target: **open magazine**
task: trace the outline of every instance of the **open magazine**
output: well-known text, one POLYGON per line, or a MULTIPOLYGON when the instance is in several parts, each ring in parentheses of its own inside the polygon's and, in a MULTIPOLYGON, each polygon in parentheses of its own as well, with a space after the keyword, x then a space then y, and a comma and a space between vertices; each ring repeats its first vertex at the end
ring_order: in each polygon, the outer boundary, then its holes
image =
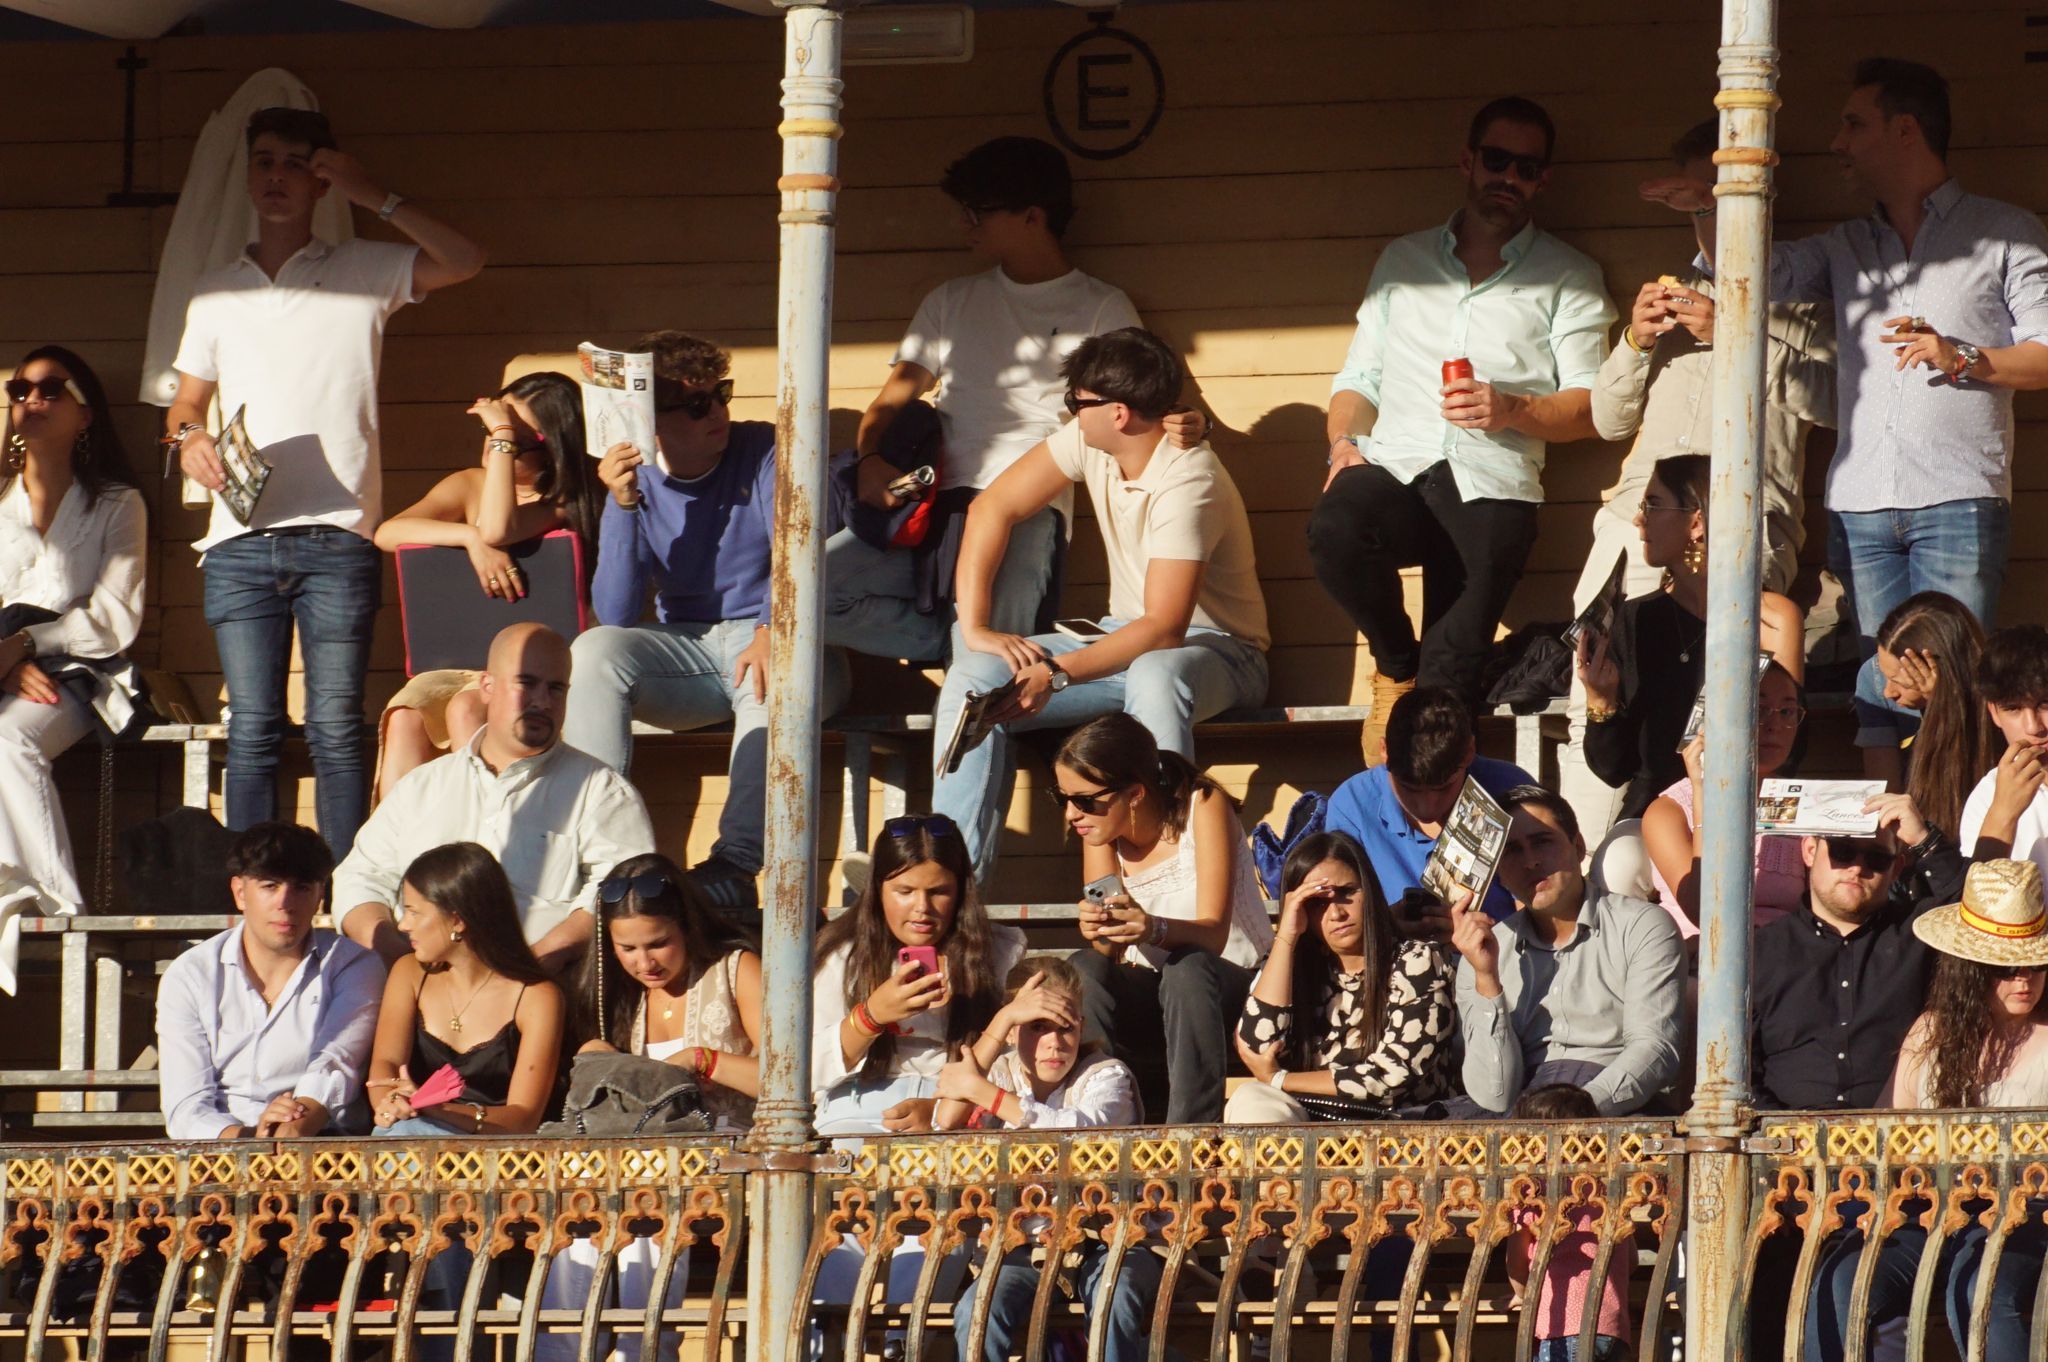
MULTIPOLYGON (((1705 718, 1705 689, 1704 684, 1696 697, 1683 732, 1675 749, 1682 753, 1702 731, 1705 718)), ((1759 652, 1756 675, 1759 682, 1774 657, 1767 649, 1759 652)))
POLYGON ((938 774, 950 774, 957 771, 961 758, 985 740, 995 725, 988 716, 1010 700, 1020 688, 1021 683, 1014 677, 1010 681, 988 692, 969 691, 951 732, 942 746, 935 749, 941 754, 935 769, 938 774))
POLYGON ((1480 908, 1492 884, 1511 821, 1502 806, 1469 775, 1423 870, 1420 886, 1448 905, 1460 890, 1471 890, 1473 909, 1480 908))
POLYGON ((601 457, 609 449, 622 442, 633 444, 650 464, 666 475, 669 470, 659 451, 655 433, 655 398, 652 354, 611 351, 585 341, 578 348, 586 446, 592 457, 601 457))
POLYGON ((237 523, 245 527, 251 526, 259 500, 274 468, 263 455, 245 428, 246 403, 227 422, 216 441, 216 451, 222 467, 224 482, 219 494, 224 504, 237 523))
POLYGON ((1878 780, 1817 780, 1774 778, 1761 781, 1757 804, 1757 828, 1759 832, 1824 836, 1873 836, 1877 831, 1879 814, 1864 812, 1865 803, 1885 791, 1885 782, 1878 780))
POLYGON ((1627 551, 1618 552, 1614 566, 1602 588, 1566 629, 1560 638, 1567 648, 1576 651, 1580 638, 1585 636, 1606 637, 1611 635, 1614 618, 1624 598, 1627 563, 1627 551))

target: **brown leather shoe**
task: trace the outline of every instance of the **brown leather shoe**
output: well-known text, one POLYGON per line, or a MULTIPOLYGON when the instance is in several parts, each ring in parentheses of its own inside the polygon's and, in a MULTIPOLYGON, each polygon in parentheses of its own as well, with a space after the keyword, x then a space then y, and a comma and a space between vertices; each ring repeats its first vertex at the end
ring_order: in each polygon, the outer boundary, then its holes
POLYGON ((1368 769, 1382 764, 1385 758, 1384 747, 1388 718, 1395 703, 1415 688, 1415 679, 1398 680, 1376 673, 1372 681, 1371 713, 1362 726, 1361 743, 1364 764, 1368 769))

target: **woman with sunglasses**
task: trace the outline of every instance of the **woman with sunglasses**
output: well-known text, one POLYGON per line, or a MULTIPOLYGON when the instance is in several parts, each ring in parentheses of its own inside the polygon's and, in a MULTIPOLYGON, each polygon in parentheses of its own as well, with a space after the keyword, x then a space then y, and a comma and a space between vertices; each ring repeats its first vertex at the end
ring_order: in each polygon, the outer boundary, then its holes
MULTIPOLYGON (((79 355, 47 345, 26 354, 5 386, 8 402, 4 449, 0 449, 0 702, 0 919, 36 903, 45 912, 74 913, 84 904, 50 763, 95 727, 120 733, 136 715, 137 681, 121 654, 134 643, 142 620, 148 540, 144 499, 135 486, 100 380, 79 355)), ((10 951, 0 962, 0 987, 13 991, 10 951)))
POLYGON ((1282 872, 1282 906, 1272 948, 1245 1003, 1236 1034, 1237 1051, 1256 1080, 1231 1095, 1223 1119, 1234 1124, 1287 1124, 1312 1119, 1303 1096, 1386 1110, 1420 1106, 1445 1096, 1451 1088, 1451 1057, 1456 1026, 1454 959, 1438 944, 1414 938, 1397 943, 1386 905, 1362 847, 1345 832, 1324 832, 1307 837, 1290 852, 1282 872))
MULTIPOLYGON (((447 475, 410 507, 378 525, 376 546, 394 554, 401 545, 438 545, 465 549, 483 596, 510 601, 525 596, 529 584, 507 548, 566 527, 582 540, 585 567, 579 588, 586 597, 597 545, 601 492, 586 455, 580 392, 575 382, 560 373, 544 372, 522 376, 493 397, 479 398, 468 410, 484 428, 480 462, 447 475)), ((424 761, 465 744, 484 720, 476 670, 445 669, 415 675, 386 705, 380 730, 380 753, 373 799, 424 761)))
MULTIPOLYGON (((1686 745, 1682 756, 1686 775, 1661 793, 1642 818, 1641 838, 1657 900, 1670 913, 1684 938, 1691 942, 1699 936, 1700 859, 1703 833, 1697 816, 1703 802, 1703 758, 1707 736, 1703 732, 1686 745)), ((1806 713, 1800 686, 1780 663, 1773 661, 1765 665, 1758 687, 1756 750, 1758 781, 1777 775, 1793 754, 1806 713)), ((1798 909, 1807 887, 1807 874, 1798 837, 1756 835, 1753 923, 1760 926, 1798 909)), ((1602 882, 1613 892, 1630 892, 1630 888, 1610 877, 1602 882)), ((1612 877, 1613 861, 1600 867, 1612 877)))
MULTIPOLYGON (((1914 935, 1937 953, 1925 1007, 1906 1037, 1880 1107, 1958 1110, 2048 1107, 2048 1022, 2040 1006, 2048 987, 2048 907, 2044 907, 2041 872, 2031 861, 1989 860, 1969 867, 1959 903, 1932 909, 1913 922, 1914 935)), ((1830 1246, 1808 1307, 1807 1358, 1843 1357, 1847 1330, 1856 1323, 1888 1341, 1901 1336, 1927 1234, 1919 1223, 1893 1229, 1881 1248, 1863 1316, 1849 1313, 1865 1236, 1853 1229, 1830 1246)), ((2042 1217, 2048 1203, 2037 1197, 2027 1201, 2025 1221, 2004 1241, 1992 1287, 1985 1358, 2028 1357, 2029 1324, 2048 1240, 2042 1217)), ((1943 1244, 1937 1277, 1959 1353, 1963 1350, 1990 1234, 1973 1216, 1943 1244)), ((1865 1209, 1864 1225, 1883 1212, 1865 1209)))
POLYGON ((1275 939, 1234 800, 1179 753, 1161 749, 1143 722, 1116 712, 1093 721, 1072 733, 1054 759, 1055 790, 1069 828, 1081 841, 1084 891, 1079 926, 1088 947, 1072 957, 1087 986, 1086 1008, 1090 1026, 1138 1076, 1149 1115, 1173 1124, 1213 1122, 1222 1114, 1230 1030, 1244 1004, 1254 969, 1275 939))

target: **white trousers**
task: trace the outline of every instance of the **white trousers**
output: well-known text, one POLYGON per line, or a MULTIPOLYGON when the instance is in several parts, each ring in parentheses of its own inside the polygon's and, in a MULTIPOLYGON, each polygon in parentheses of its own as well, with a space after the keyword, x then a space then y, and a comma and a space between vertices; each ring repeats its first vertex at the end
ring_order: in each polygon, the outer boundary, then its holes
POLYGON ((92 724, 91 711, 82 701, 65 692, 54 705, 35 703, 14 695, 0 695, 0 991, 15 992, 20 914, 30 912, 71 914, 83 905, 67 830, 52 773, 52 761, 89 732, 92 724))

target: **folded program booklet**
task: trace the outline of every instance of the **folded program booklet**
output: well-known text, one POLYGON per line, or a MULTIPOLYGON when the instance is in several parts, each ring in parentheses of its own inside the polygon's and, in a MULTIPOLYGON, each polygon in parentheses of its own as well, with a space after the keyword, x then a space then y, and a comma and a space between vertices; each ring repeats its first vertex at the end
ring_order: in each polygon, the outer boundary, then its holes
POLYGON ((948 738, 939 750, 942 754, 935 768, 938 774, 950 774, 956 771, 963 756, 984 741, 995 725, 988 716, 1012 698, 1020 688, 1020 683, 1014 676, 1011 681, 988 692, 969 692, 948 738))
POLYGON ((1473 910, 1482 909, 1504 848, 1510 821, 1503 807, 1469 775, 1421 874, 1421 886, 1446 905, 1452 903, 1460 890, 1471 890, 1473 910))
POLYGON ((1865 803, 1886 791, 1883 780, 1817 780, 1772 778, 1761 781, 1757 803, 1757 831, 1768 833, 1825 836, 1873 836, 1878 829, 1878 814, 1864 812, 1865 803))
POLYGON ((274 467, 262 453, 246 430, 246 404, 238 409, 222 430, 216 442, 216 450, 223 471, 223 484, 219 495, 236 522, 245 527, 251 526, 259 502, 274 467))

